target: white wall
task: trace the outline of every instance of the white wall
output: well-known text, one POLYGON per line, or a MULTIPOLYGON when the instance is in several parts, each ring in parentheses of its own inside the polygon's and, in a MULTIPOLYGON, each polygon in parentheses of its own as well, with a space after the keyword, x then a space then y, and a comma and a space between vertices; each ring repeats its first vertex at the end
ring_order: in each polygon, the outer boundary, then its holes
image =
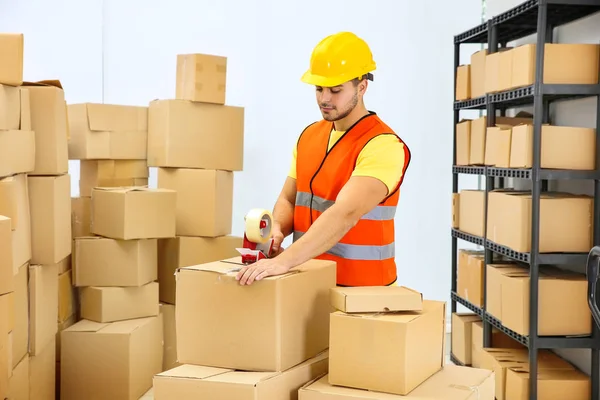
MULTIPOLYGON (((230 0, 210 1, 174 0, 170 2, 155 0, 98 0, 82 2, 75 0, 0 0, 0 26, 2 30, 20 31, 26 34, 25 76, 29 80, 57 77, 63 81, 68 103, 86 101, 146 105, 153 99, 174 97, 176 54, 187 52, 203 52, 228 56, 227 104, 246 107, 245 170, 235 175, 234 234, 242 234, 243 216, 248 209, 255 207, 272 208, 288 170, 292 148, 301 130, 320 116, 314 100, 314 89, 301 83, 299 78, 307 67, 312 49, 321 38, 336 31, 351 30, 368 40, 379 66, 366 98, 368 108, 374 110, 397 131, 410 147, 413 158, 404 183, 397 221, 397 257, 401 283, 423 291, 427 298, 449 300, 450 276, 450 207, 452 148, 453 54, 453 36, 479 23, 481 18, 481 0, 463 0, 450 2, 381 0, 370 4, 355 0, 320 1, 230 0)), ((73 195, 77 195, 78 163, 72 162, 73 195)), ((478 185, 475 176, 461 179, 471 187, 478 185)), ((462 52, 464 63, 477 47, 462 52)))
MULTIPOLYGON (((595 98, 589 98, 573 101, 569 101, 557 103, 551 107, 550 114, 551 123, 557 125, 596 128, 596 106, 597 102, 595 98)), ((554 41, 561 43, 592 43, 597 44, 600 36, 600 15, 594 15, 555 29, 554 41)), ((575 193, 593 195, 593 181, 575 181, 560 181, 550 184, 549 189, 575 193)), ((585 372, 590 374, 591 368, 590 362, 591 350, 577 349, 575 350, 556 350, 556 352, 571 361, 585 372)), ((521 3, 519 0, 487 0, 487 10, 488 16, 493 16, 503 12, 521 3)), ((534 34, 509 44, 513 46, 528 43, 535 43, 536 35, 534 34)), ((572 270, 584 273, 585 266, 567 266, 572 270)), ((517 181, 515 187, 527 187, 526 183, 517 181)), ((521 108, 533 113, 532 107, 521 108)))

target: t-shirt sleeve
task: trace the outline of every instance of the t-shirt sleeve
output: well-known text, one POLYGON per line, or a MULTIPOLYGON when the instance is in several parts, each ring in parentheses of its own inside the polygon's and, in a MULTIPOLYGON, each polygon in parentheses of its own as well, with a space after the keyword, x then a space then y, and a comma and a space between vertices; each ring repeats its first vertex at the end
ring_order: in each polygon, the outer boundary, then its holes
POLYGON ((352 176, 367 176, 376 178, 383 182, 388 188, 388 194, 392 192, 401 180, 407 168, 410 157, 408 150, 396 135, 388 134, 375 137, 363 148, 358 157, 352 176))
POLYGON ((292 156, 292 160, 288 174, 289 178, 297 179, 296 165, 297 155, 297 144, 295 144, 293 148, 292 156))

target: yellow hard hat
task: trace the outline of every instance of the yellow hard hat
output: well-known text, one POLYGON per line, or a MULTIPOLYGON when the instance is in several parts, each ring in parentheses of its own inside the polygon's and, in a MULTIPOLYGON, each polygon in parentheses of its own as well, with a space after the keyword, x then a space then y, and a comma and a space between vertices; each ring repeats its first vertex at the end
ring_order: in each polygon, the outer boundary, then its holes
POLYGON ((376 69, 376 64, 373 59, 371 51, 366 42, 351 32, 341 32, 329 36, 322 40, 313 50, 310 62, 310 68, 304 74, 301 79, 304 82, 315 86, 332 87, 337 86, 353 79, 361 77, 376 69))

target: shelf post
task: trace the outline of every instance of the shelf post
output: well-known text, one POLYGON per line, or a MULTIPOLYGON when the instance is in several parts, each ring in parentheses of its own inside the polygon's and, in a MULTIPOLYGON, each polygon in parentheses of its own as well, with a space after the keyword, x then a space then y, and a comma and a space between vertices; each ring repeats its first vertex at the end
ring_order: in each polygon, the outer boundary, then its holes
MULTIPOLYGON (((452 259, 451 266, 452 270, 451 275, 451 294, 457 291, 457 267, 458 245, 458 239, 452 235, 451 250, 452 259)), ((460 43, 454 42, 454 94, 453 99, 457 98, 456 97, 457 69, 460 64, 460 43)), ((456 153, 457 149, 456 136, 456 127, 459 121, 460 109, 454 109, 453 140, 453 145, 452 166, 456 165, 456 153)), ((458 192, 458 174, 452 171, 452 186, 453 194, 458 192)), ((457 304, 455 300, 451 298, 451 314, 455 313, 457 310, 457 304)))

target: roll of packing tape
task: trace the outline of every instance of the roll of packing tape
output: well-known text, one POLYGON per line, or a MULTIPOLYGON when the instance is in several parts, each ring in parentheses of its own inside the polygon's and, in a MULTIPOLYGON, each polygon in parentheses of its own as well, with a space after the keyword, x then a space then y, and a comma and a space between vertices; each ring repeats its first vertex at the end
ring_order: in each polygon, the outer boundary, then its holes
POLYGON ((249 241, 256 243, 265 243, 270 239, 273 220, 271 213, 267 210, 261 209, 252 209, 246 214, 245 221, 245 234, 249 241), (264 221, 267 225, 263 228, 261 228, 261 221, 264 221))

